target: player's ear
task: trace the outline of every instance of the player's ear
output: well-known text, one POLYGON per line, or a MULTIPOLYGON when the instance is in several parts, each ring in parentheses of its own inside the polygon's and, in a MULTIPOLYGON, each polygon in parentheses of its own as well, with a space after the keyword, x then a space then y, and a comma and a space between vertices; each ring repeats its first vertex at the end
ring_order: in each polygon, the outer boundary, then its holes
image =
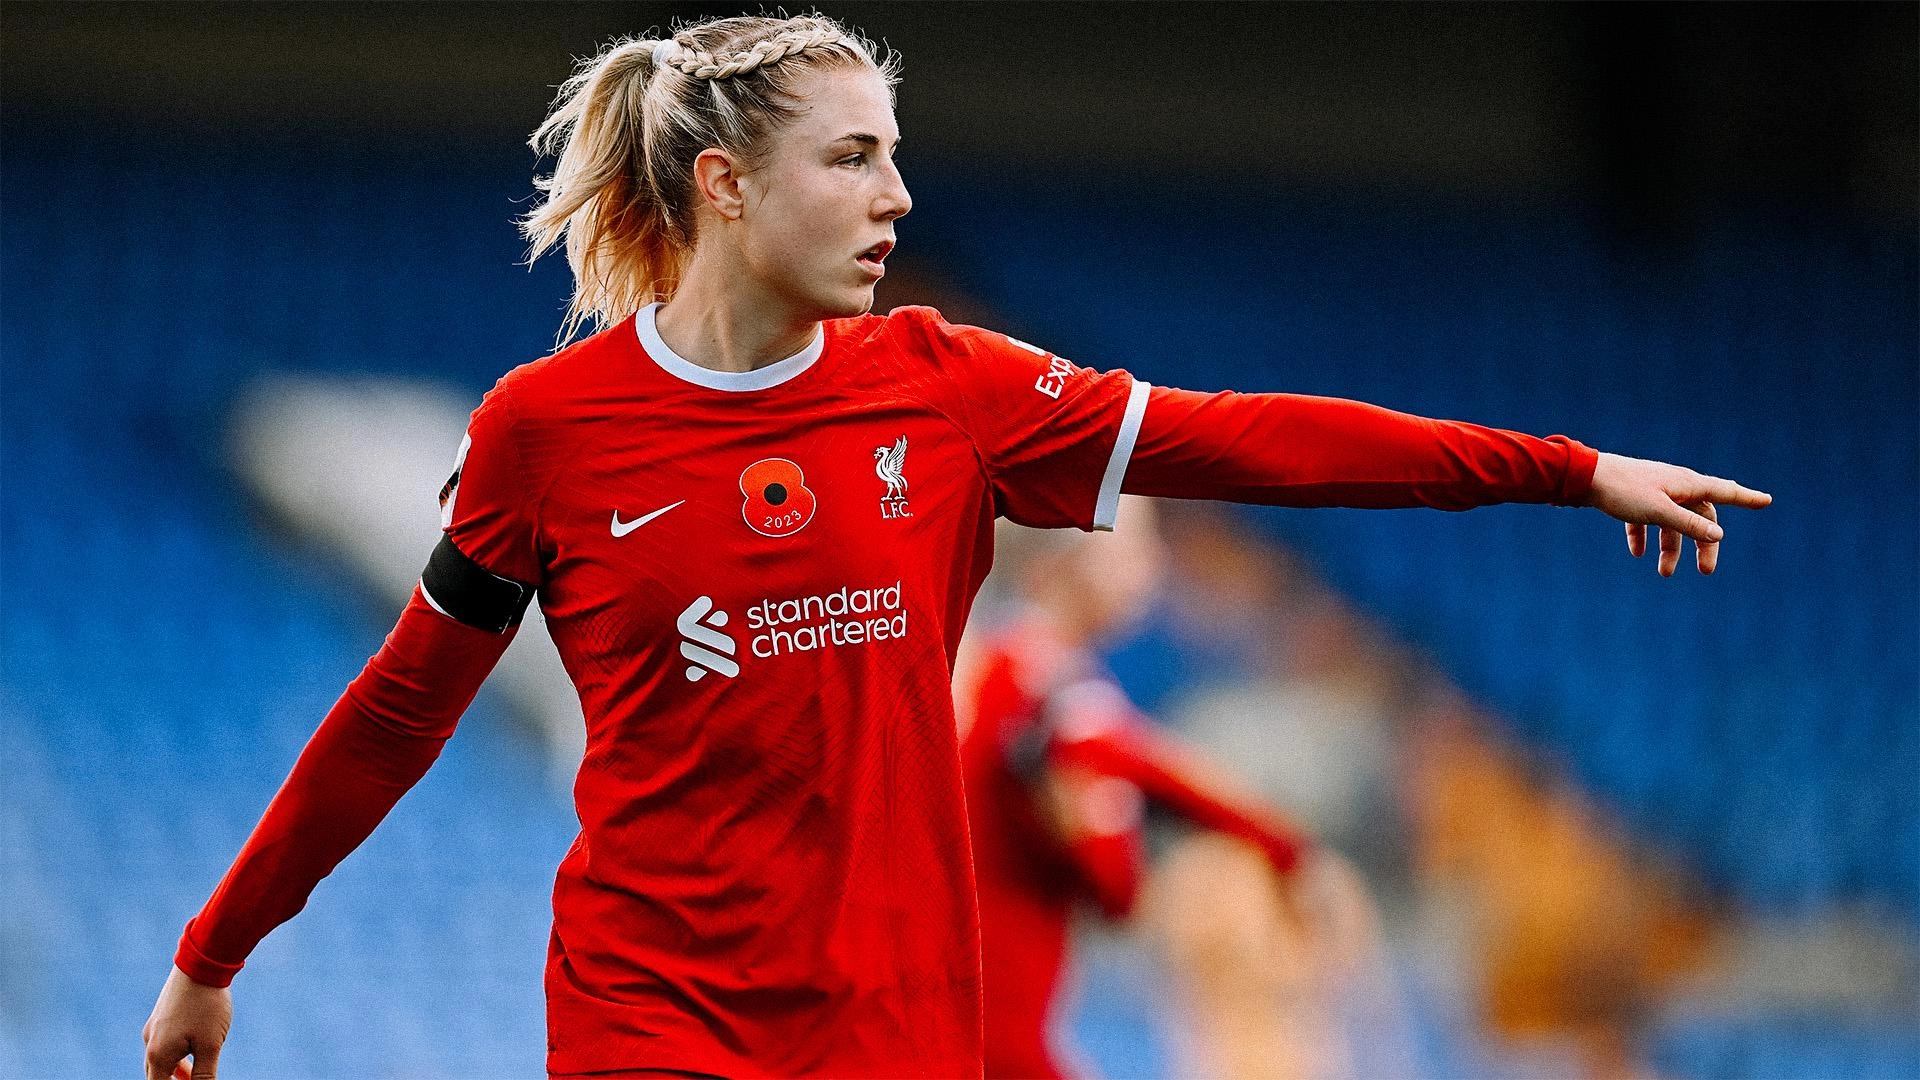
POLYGON ((726 220, 740 220, 744 205, 744 199, 741 188, 741 175, 732 156, 719 148, 707 148, 696 157, 693 169, 695 187, 705 203, 726 220))

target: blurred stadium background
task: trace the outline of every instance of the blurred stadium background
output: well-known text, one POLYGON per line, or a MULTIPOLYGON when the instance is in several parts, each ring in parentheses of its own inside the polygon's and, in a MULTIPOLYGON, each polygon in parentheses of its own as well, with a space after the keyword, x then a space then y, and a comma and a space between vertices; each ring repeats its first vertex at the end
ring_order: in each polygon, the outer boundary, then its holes
MULTIPOLYGON (((1239 769, 1359 863, 1380 902, 1399 1007, 1391 1025, 1337 1038, 1402 1041, 1417 1076, 1920 1077, 1920 402, 1916 374, 1916 5, 1762 6, 841 5, 829 8, 905 54, 903 167, 916 197, 880 305, 923 302, 1159 384, 1335 394, 1676 460, 1774 492, 1774 510, 1737 517, 1719 575, 1659 581, 1594 514, 1538 509, 1378 513, 1179 508, 1172 587, 1112 661, 1140 702, 1239 769)), ((576 54, 676 17, 736 13, 723 5, 12 5, 0 17, 0 1075, 134 1076, 141 1028, 183 922, 205 898, 323 712, 377 644, 434 531, 434 497, 467 410, 500 372, 548 350, 567 285, 560 262, 523 270, 512 225, 536 165, 523 143, 576 54)), ((573 831, 565 718, 528 633, 430 776, 243 973, 224 1077, 482 1077, 539 1075, 548 886, 573 831)), ((1089 936, 1071 1026, 1090 1061, 1115 1078, 1177 1070, 1178 1012, 1152 949, 1117 933, 1089 936)))

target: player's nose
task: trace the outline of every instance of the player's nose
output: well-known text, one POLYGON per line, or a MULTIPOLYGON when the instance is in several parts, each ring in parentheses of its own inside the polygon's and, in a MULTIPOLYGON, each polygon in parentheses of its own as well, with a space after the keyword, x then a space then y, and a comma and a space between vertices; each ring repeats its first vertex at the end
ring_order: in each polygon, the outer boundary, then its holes
POLYGON ((876 220, 890 221, 906 214, 912 209, 912 198, 897 167, 888 162, 884 186, 875 200, 873 210, 876 220))

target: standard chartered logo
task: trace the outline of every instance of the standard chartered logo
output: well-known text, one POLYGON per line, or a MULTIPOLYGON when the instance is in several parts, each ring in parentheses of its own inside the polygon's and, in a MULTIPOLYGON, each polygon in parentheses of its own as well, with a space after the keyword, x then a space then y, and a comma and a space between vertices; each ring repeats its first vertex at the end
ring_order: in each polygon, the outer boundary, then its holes
POLYGON ((899 581, 890 586, 871 588, 843 587, 835 592, 782 600, 763 600, 746 610, 748 628, 765 631, 752 638, 750 645, 755 657, 769 657, 833 646, 852 645, 907 636, 907 613, 903 605, 899 581))
POLYGON ((739 675, 738 665, 731 657, 737 649, 734 640, 716 628, 726 626, 729 617, 724 610, 715 611, 713 600, 703 594, 679 614, 675 623, 681 636, 680 653, 691 665, 685 669, 686 678, 695 683, 712 671, 730 678, 739 675))
MULTIPOLYGON (((903 638, 908 634, 908 613, 903 600, 900 581, 890 585, 865 588, 845 586, 833 592, 783 599, 766 598, 746 607, 746 628, 756 632, 748 642, 753 655, 762 658, 903 638)), ((679 614, 676 624, 681 637, 679 652, 691 665, 684 670, 688 681, 698 682, 712 672, 731 678, 739 674, 735 639, 720 630, 728 624, 728 613, 715 607, 711 597, 701 596, 679 614)))

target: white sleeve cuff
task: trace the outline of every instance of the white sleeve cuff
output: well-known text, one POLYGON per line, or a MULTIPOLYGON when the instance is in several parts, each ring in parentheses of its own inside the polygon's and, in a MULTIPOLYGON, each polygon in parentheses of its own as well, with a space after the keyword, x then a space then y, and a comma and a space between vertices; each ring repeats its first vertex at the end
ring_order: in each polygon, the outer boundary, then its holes
POLYGON ((1112 532, 1116 521, 1122 484, 1141 426, 1151 387, 1146 381, 1135 378, 1132 383, 1114 447, 1103 475, 1097 498, 1092 529, 1112 532))

